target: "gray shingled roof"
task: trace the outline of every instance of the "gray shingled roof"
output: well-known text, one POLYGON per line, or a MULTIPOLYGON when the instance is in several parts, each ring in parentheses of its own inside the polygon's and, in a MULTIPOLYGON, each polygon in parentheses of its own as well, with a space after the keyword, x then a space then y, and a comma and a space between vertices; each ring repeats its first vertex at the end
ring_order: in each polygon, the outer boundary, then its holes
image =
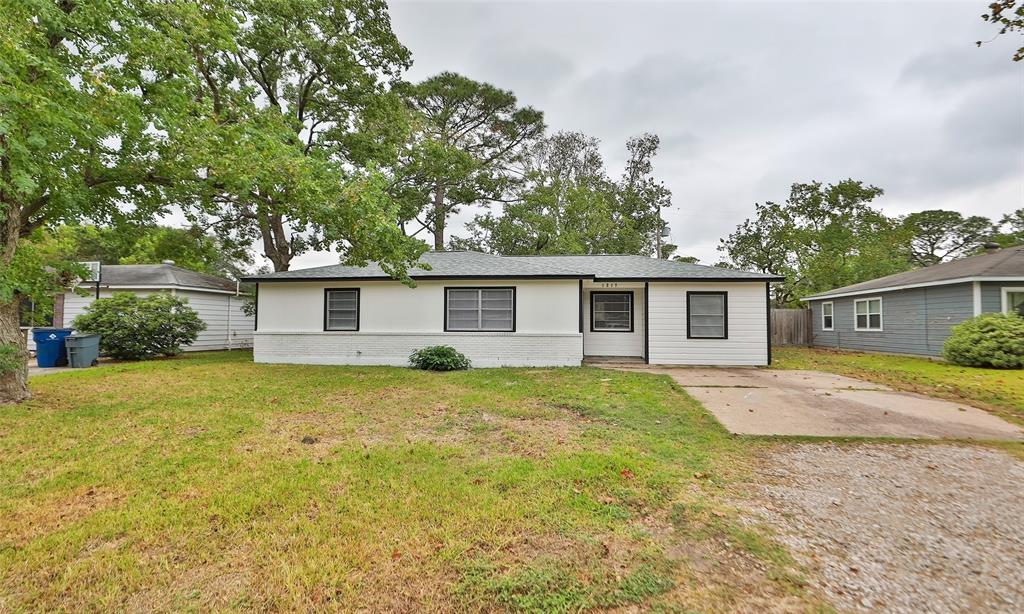
MULTIPOLYGON (((654 259, 642 256, 617 255, 569 256, 500 256, 468 251, 452 252, 427 252, 421 256, 420 261, 429 265, 431 270, 412 269, 409 277, 422 280, 464 278, 540 278, 655 279, 735 280, 767 281, 781 279, 771 275, 654 259)), ((391 279, 376 263, 364 267, 334 265, 248 277, 243 280, 256 282, 379 279, 391 279)))
POLYGON ((195 288, 234 292, 236 288, 235 282, 230 280, 181 268, 170 264, 140 264, 136 265, 101 265, 100 282, 101 287, 110 286, 119 286, 144 288, 159 287, 172 287, 195 288))
POLYGON ((808 297, 804 300, 814 300, 842 295, 863 293, 923 284, 933 285, 948 281, 953 282, 967 279, 1002 278, 1019 278, 1024 280, 1024 247, 1013 247, 909 271, 839 288, 808 297))

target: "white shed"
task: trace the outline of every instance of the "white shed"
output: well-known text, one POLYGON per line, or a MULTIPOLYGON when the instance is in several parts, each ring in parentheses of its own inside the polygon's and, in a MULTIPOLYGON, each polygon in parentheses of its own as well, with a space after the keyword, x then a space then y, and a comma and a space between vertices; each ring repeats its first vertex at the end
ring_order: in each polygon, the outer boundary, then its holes
MULTIPOLYGON (((147 295, 156 292, 167 292, 187 300, 190 307, 196 311, 207 326, 194 343, 185 347, 184 351, 193 351, 250 348, 253 343, 254 317, 244 314, 242 307, 247 297, 239 291, 238 282, 181 268, 169 263, 131 265, 104 265, 100 267, 99 283, 87 282, 56 297, 54 308, 53 327, 73 327, 73 319, 83 312, 96 298, 109 297, 115 292, 132 292, 139 295, 147 295)), ((30 330, 27 326, 28 350, 34 350, 30 330)))

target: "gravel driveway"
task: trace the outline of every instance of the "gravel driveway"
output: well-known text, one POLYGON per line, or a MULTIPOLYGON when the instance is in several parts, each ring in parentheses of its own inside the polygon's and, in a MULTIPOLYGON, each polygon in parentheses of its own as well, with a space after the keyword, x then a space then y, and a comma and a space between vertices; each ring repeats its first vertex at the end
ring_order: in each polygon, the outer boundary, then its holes
POLYGON ((740 506, 753 512, 751 519, 769 524, 794 556, 811 570, 810 582, 841 610, 900 612, 1024 612, 1024 464, 1004 453, 982 448, 941 445, 862 445, 800 444, 780 446, 767 454, 758 475, 740 506))

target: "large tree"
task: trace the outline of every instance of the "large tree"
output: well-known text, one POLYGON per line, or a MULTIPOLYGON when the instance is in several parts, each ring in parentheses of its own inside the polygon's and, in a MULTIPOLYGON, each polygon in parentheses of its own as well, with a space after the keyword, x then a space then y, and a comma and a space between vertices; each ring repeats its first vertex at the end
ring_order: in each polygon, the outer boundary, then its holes
POLYGON ((467 226, 469 238, 452 238, 448 245, 453 248, 472 248, 506 255, 529 254, 581 254, 600 253, 603 244, 618 230, 612 218, 615 195, 614 185, 607 176, 597 140, 578 132, 559 132, 535 142, 523 156, 522 181, 514 192, 515 198, 506 203, 500 216, 490 212, 479 215, 467 226))
POLYGON ((909 237, 909 253, 912 263, 917 266, 929 266, 937 263, 970 255, 978 250, 996 232, 991 220, 982 216, 964 216, 956 211, 936 210, 926 210, 907 215, 902 222, 909 237))
MULTIPOLYGON (((21 248, 24 239, 43 225, 83 219, 101 222, 148 219, 163 206, 167 181, 161 172, 170 159, 163 150, 181 118, 189 113, 195 84, 189 70, 191 58, 179 40, 154 24, 178 19, 191 8, 175 3, 117 0, 99 3, 15 1, 5 3, 0 15, 0 343, 24 353, 24 342, 18 326, 18 306, 23 297, 43 299, 65 280, 60 269, 39 258, 40 250, 21 248)), ((24 368, 0 374, 0 400, 15 401, 28 397, 24 368)))
POLYGON ((785 203, 768 202, 755 205, 756 216, 743 222, 718 248, 729 256, 728 266, 784 275, 787 280, 774 286, 774 304, 782 306, 798 303, 803 296, 871 279, 911 268, 906 251, 899 246, 906 245, 906 231, 898 221, 888 218, 869 204, 882 194, 882 190, 851 179, 827 186, 818 182, 793 184, 790 195, 785 203))
POLYGON ((655 178, 653 172, 653 161, 660 145, 660 139, 656 134, 646 133, 628 140, 627 145, 628 157, 623 175, 617 186, 617 202, 612 220, 624 229, 617 234, 615 242, 605 247, 606 253, 645 254, 663 258, 667 257, 663 246, 662 253, 657 253, 666 224, 660 214, 662 209, 671 206, 671 191, 660 181, 655 178))
POLYGON ((335 248, 356 264, 372 258, 399 275, 421 250, 417 242, 407 239, 394 223, 399 207, 380 191, 387 187, 370 161, 397 147, 405 136, 396 123, 382 120, 393 116, 395 98, 389 90, 410 62, 409 52, 394 36, 384 0, 239 0, 230 4, 228 24, 217 14, 169 25, 182 32, 191 50, 191 68, 199 85, 191 92, 205 107, 182 141, 182 153, 193 161, 202 181, 182 181, 181 202, 201 205, 184 207, 194 221, 238 242, 255 240, 277 271, 288 270, 294 257, 307 250, 335 248))
MULTIPOLYGON (((627 144, 629 157, 621 180, 617 183, 608 178, 597 140, 578 132, 558 132, 539 141, 527 150, 523 158, 522 178, 500 215, 489 212, 477 216, 467 227, 470 236, 451 240, 450 247, 480 249, 502 254, 581 254, 620 253, 652 255, 656 252, 660 231, 664 226, 659 210, 670 205, 671 194, 665 186, 653 178, 651 161, 657 149, 658 136, 647 134, 631 139, 627 144)), ((675 246, 663 243, 661 257, 666 258, 675 250, 675 246)))
POLYGON ((448 217, 467 205, 504 202, 518 177, 511 171, 524 147, 544 132, 543 113, 530 107, 519 107, 514 93, 453 73, 445 72, 402 89, 413 114, 411 143, 398 165, 395 190, 406 204, 406 217, 402 223, 414 221, 420 226, 412 234, 425 230, 433 235, 434 249, 444 250, 448 217))

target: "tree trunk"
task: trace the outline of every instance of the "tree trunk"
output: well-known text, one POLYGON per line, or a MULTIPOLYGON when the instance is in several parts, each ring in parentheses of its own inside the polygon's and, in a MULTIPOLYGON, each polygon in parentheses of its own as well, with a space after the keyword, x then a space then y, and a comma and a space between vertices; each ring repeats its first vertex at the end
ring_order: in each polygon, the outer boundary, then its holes
POLYGON ((290 263, 294 255, 289 237, 284 227, 283 217, 276 214, 260 214, 259 225, 264 251, 264 256, 270 260, 275 272, 289 271, 290 263))
POLYGON ((19 309, 20 299, 16 294, 14 299, 8 302, 0 303, 0 344, 9 345, 14 345, 22 359, 19 366, 14 372, 0 375, 0 402, 17 402, 25 400, 31 396, 27 384, 27 357, 26 340, 20 329, 19 322, 19 309))
POLYGON ((445 186, 438 184, 435 189, 434 200, 433 222, 434 246, 436 251, 444 251, 444 238, 446 217, 446 213, 444 204, 445 186))
MULTIPOLYGON (((0 374, 0 402, 20 402, 30 397, 27 382, 27 356, 26 343, 19 326, 19 313, 20 297, 16 292, 10 301, 0 303, 0 344, 11 345, 17 348, 20 359, 18 367, 11 373, 0 374)), ((6 205, 7 210, 0 239, 3 243, 0 253, 0 266, 10 266, 15 254, 21 228, 20 221, 21 207, 9 201, 6 205)))

